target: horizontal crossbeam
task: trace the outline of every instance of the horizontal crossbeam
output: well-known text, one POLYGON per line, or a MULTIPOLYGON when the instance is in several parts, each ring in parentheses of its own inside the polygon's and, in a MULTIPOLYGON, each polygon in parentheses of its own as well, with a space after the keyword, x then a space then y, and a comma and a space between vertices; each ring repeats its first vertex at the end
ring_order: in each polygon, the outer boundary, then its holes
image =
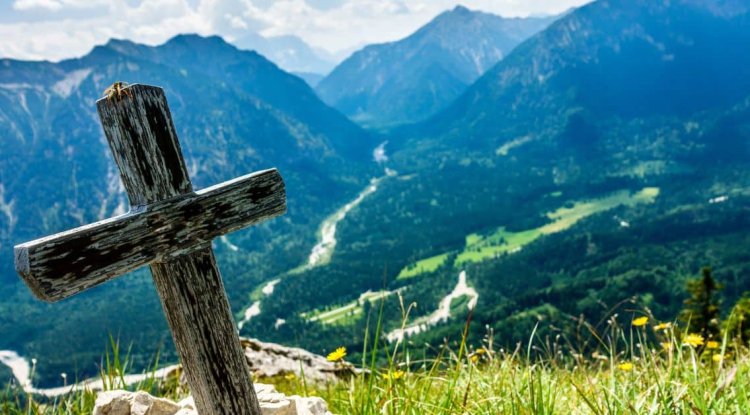
POLYGON ((286 212, 285 190, 283 181, 276 168, 254 173, 193 193, 144 206, 127 214, 15 246, 15 267, 36 296, 45 301, 54 302, 68 297, 150 263, 165 261, 210 243, 213 238, 282 214, 286 212))

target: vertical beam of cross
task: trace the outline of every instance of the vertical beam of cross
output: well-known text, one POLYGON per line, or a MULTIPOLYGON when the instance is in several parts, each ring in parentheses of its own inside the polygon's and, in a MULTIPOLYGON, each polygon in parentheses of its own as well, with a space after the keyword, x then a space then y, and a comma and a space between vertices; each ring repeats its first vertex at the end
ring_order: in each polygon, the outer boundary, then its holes
MULTIPOLYGON (((261 415, 260 409, 219 272, 209 240, 193 251, 168 260, 155 262, 150 265, 156 287, 193 395, 198 411, 202 415, 234 414, 261 415)), ((191 193, 192 188, 165 96, 160 88, 134 84, 127 95, 97 101, 97 107, 106 136, 132 206, 144 206, 191 193)), ((178 222, 170 226, 182 226, 178 222)))

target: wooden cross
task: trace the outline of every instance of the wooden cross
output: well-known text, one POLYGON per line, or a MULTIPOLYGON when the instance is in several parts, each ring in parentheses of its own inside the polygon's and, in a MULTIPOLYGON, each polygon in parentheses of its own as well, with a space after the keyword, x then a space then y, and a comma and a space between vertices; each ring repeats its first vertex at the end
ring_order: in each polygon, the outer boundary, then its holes
POLYGON ((161 88, 144 85, 133 85, 97 102, 99 116, 131 205, 131 211, 127 214, 19 245, 14 248, 16 269, 36 296, 48 302, 58 301, 148 264, 200 415, 231 414, 260 415, 260 410, 220 275, 210 244, 213 238, 287 212, 283 179, 275 169, 257 172, 197 192, 193 191, 164 93, 161 88))

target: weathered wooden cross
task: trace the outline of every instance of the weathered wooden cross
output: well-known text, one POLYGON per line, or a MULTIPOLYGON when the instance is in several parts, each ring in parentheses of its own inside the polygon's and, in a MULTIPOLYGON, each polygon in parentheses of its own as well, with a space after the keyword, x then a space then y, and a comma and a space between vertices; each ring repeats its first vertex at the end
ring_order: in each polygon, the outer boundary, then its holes
POLYGON ((58 301, 148 264, 200 415, 231 414, 260 415, 260 410, 217 265, 210 245, 213 238, 286 212, 284 181, 275 169, 253 173, 197 192, 193 191, 163 90, 153 86, 131 85, 116 95, 97 101, 97 107, 102 124, 131 205, 131 211, 124 215, 16 246, 14 250, 16 269, 37 297, 50 302, 58 301))

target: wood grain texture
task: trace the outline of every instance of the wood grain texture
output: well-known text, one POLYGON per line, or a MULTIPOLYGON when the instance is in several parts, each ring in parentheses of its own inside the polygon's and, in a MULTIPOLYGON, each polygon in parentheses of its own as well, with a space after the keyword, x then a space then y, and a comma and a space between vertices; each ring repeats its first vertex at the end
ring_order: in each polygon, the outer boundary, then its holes
POLYGON ((286 208, 283 182, 275 169, 240 178, 197 193, 193 193, 164 93, 161 88, 143 85, 131 85, 122 96, 98 101, 97 105, 104 130, 134 211, 129 214, 15 247, 16 267, 35 293, 49 299, 63 298, 146 263, 150 263, 154 281, 200 415, 262 415, 210 243, 213 237, 284 212, 286 208))
POLYGON ((164 263, 151 264, 151 270, 175 343, 178 348, 188 382, 200 415, 214 414, 261 415, 255 393, 247 387, 252 386, 249 369, 240 343, 229 306, 224 295, 224 289, 211 248, 207 248, 164 263))
POLYGON ((97 101, 97 109, 110 147, 132 206, 136 207, 177 196, 192 191, 192 187, 184 161, 167 102, 162 89, 152 86, 135 84, 126 88, 127 93, 118 98, 103 98, 97 101))
POLYGON ((286 209, 284 181, 276 170, 272 169, 244 176, 206 189, 142 207, 127 214, 15 246, 16 269, 37 297, 49 303, 66 298, 155 261, 161 261, 178 256, 221 235, 285 213, 286 209))

